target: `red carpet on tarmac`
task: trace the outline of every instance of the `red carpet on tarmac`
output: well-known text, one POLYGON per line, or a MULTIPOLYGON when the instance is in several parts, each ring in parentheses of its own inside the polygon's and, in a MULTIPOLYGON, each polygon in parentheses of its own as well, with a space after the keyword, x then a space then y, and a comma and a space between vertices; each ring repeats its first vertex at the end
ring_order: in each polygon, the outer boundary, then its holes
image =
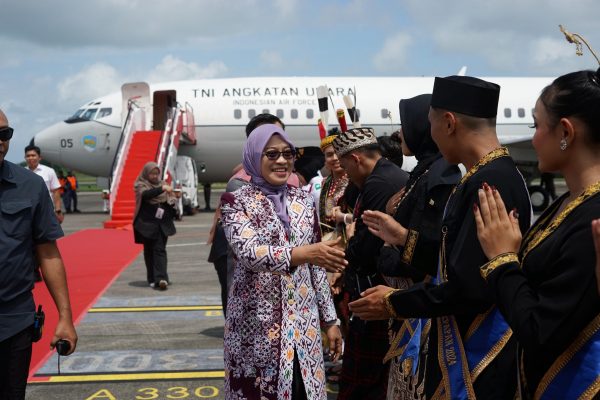
MULTIPOLYGON (((66 269, 73 319, 76 325, 83 317, 87 311, 130 263, 136 258, 142 249, 142 246, 134 243, 132 231, 117 229, 88 229, 82 230, 58 240, 58 244, 66 269)), ((52 299, 45 285, 41 282, 35 284, 34 295, 36 306, 42 304, 46 315, 42 340, 33 344, 33 351, 30 372, 30 379, 52 354, 49 345, 58 320, 58 315, 52 299)))

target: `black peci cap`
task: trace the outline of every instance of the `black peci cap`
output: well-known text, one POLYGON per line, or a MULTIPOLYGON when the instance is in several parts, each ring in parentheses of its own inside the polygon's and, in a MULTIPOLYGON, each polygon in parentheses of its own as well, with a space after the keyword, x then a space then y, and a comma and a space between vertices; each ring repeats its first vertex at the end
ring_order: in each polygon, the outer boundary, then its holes
POLYGON ((431 101, 431 108, 438 108, 480 118, 492 118, 496 117, 497 113, 500 89, 499 85, 476 78, 467 76, 450 76, 443 78, 436 76, 431 101))

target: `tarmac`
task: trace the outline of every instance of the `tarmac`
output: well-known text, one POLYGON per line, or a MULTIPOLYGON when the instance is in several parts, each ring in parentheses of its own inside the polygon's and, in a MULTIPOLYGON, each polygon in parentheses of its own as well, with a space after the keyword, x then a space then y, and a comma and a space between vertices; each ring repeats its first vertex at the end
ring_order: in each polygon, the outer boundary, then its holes
MULTIPOLYGON (((49 383, 29 383, 26 400, 82 400, 105 399, 112 400, 189 399, 224 399, 223 386, 223 343, 224 321, 220 300, 220 287, 214 266, 207 261, 210 248, 206 243, 214 212, 201 212, 176 222, 177 234, 170 238, 167 246, 169 275, 172 283, 166 291, 153 290, 147 286, 142 253, 123 272, 104 293, 76 327, 79 339, 76 352, 69 357, 60 357, 60 375, 58 371, 58 359, 56 353, 35 374, 50 376, 49 383)), ((102 201, 99 193, 79 193, 80 214, 67 214, 62 227, 66 235, 87 228, 100 228, 109 215, 102 212, 102 201)), ((337 385, 328 384, 328 399, 336 399, 337 385)), ((214 208, 223 190, 213 190, 211 202, 214 208)), ((559 194, 565 191, 564 182, 558 181, 557 187, 559 194)))
MULTIPOLYGON (((224 322, 220 298, 220 287, 214 266, 207 261, 210 248, 206 243, 214 212, 201 212, 176 222, 177 234, 169 239, 167 247, 169 276, 172 282, 167 291, 158 291, 148 287, 145 278, 145 270, 142 253, 131 263, 98 300, 76 327, 79 338, 76 352, 69 357, 60 357, 60 374, 58 374, 58 357, 56 353, 35 374, 50 376, 49 383, 28 383, 26 399, 63 400, 122 399, 224 399, 223 386, 223 344, 224 322)), ((81 214, 67 214, 62 227, 66 235, 87 228, 100 228, 109 215, 102 212, 102 201, 99 193, 82 193, 78 195, 81 214)), ((215 207, 222 191, 212 190, 211 206, 215 207)), ((329 399, 335 399, 337 387, 329 386, 329 399)))

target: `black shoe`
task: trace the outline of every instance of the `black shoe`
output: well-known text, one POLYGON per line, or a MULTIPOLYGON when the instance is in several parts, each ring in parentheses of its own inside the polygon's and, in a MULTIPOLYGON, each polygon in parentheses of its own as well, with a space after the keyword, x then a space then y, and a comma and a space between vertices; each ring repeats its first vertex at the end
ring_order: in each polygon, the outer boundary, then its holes
POLYGON ((82 212, 78 209, 76 209, 72 212, 76 213, 80 213, 82 212))

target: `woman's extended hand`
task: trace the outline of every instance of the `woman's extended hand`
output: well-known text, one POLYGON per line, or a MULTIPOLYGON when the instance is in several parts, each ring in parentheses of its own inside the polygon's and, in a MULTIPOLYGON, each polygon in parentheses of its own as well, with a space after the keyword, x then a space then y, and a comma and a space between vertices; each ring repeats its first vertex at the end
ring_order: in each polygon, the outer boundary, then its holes
POLYGON ((344 270, 347 264, 344 251, 340 249, 341 237, 338 237, 337 239, 296 247, 292 249, 292 256, 291 265, 296 266, 306 263, 310 263, 324 268, 329 272, 340 272, 344 270))
POLYGON ((598 288, 598 292, 600 295, 600 219, 592 220, 592 232, 596 253, 596 277, 598 288))
POLYGON ((368 289, 361 293, 361 298, 348 304, 350 311, 361 319, 364 320, 384 320, 392 317, 386 307, 385 302, 385 295, 394 289, 383 285, 379 285, 368 289))
POLYGON ((362 215, 362 220, 368 228, 371 233, 390 244, 404 246, 407 238, 408 230, 396 221, 392 216, 379 211, 366 210, 362 215))
POLYGON ((331 361, 336 362, 342 354, 342 341, 343 343, 341 332, 339 326, 335 325, 331 325, 326 328, 326 334, 328 339, 330 355, 331 361))
POLYGON ((168 193, 172 193, 173 189, 170 185, 166 184, 162 185, 162 187, 163 191, 168 193))
POLYGON ((311 263, 325 268, 329 272, 342 272, 345 268, 347 264, 345 257, 345 251, 341 249, 341 236, 336 239, 312 244, 310 259, 311 263))
POLYGON ((509 252, 517 252, 520 246, 522 237, 518 221, 518 214, 515 208, 508 214, 499 192, 484 182, 484 187, 478 191, 479 201, 479 208, 476 203, 473 206, 478 237, 482 248, 489 260, 501 254, 509 252))

